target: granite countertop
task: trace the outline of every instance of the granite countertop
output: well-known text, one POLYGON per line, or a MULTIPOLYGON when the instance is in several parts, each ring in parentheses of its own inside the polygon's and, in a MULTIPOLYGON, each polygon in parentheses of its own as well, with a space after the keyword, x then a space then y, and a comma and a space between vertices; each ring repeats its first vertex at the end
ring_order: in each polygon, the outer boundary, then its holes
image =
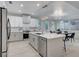
POLYGON ((39 36, 49 39, 61 38, 64 38, 66 36, 64 34, 60 34, 52 33, 53 34, 49 33, 47 33, 39 36))
POLYGON ((64 34, 60 34, 52 33, 48 33, 36 32, 30 32, 30 34, 32 34, 43 37, 49 39, 61 38, 64 38, 66 36, 64 34), (42 33, 39 35, 35 33, 37 33, 42 33))

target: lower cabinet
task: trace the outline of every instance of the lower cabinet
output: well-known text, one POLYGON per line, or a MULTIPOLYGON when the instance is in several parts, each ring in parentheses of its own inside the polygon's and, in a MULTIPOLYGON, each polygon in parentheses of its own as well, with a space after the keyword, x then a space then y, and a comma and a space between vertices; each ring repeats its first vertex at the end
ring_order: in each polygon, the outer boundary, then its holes
POLYGON ((38 41, 39 37, 35 35, 31 34, 29 36, 30 40, 29 38, 30 42, 30 43, 34 49, 35 48, 38 52, 38 41))
POLYGON ((29 34, 29 40, 31 45, 33 46, 33 35, 31 34, 29 34))
POLYGON ((64 43, 62 39, 64 38, 51 39, 47 39, 43 37, 39 37, 38 44, 38 50, 39 54, 43 57, 64 57, 65 56, 64 43))
POLYGON ((34 46, 37 51, 38 51, 38 38, 39 40, 38 36, 35 36, 34 41, 34 46))
POLYGON ((29 36, 30 40, 29 38, 30 42, 30 43, 35 50, 37 50, 37 51, 40 55, 44 57, 48 55, 47 54, 46 48, 47 50, 46 43, 46 39, 42 37, 31 34, 29 36))
POLYGON ((23 32, 11 32, 10 39, 7 41, 16 41, 23 40, 23 32))
POLYGON ((64 57, 65 53, 64 47, 64 43, 62 39, 64 38, 59 38, 49 39, 39 36, 38 36, 31 34, 30 35, 30 44, 35 48, 33 49, 37 50, 40 55, 40 56, 45 57, 64 57))

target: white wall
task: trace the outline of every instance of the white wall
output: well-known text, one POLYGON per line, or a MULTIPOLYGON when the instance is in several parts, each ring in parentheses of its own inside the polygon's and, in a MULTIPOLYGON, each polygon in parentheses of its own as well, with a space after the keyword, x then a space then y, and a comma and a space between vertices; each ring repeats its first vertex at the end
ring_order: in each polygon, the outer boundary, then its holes
MULTIPOLYGON (((77 23, 73 25, 72 25, 70 21, 65 22, 61 21, 57 23, 60 23, 56 26, 59 27, 61 30, 71 32, 69 33, 75 32, 75 39, 78 39, 79 41, 79 26, 78 28, 79 24, 79 23, 77 25, 77 23)), ((79 22, 79 21, 77 20, 73 21, 75 22, 79 22)))

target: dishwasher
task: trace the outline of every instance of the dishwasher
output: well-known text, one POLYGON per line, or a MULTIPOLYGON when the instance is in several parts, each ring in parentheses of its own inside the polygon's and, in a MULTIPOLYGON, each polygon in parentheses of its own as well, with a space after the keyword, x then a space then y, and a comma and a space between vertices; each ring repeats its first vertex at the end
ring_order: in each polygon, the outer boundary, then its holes
POLYGON ((43 37, 39 37, 38 44, 38 51, 40 56, 45 57, 47 56, 47 39, 43 37))

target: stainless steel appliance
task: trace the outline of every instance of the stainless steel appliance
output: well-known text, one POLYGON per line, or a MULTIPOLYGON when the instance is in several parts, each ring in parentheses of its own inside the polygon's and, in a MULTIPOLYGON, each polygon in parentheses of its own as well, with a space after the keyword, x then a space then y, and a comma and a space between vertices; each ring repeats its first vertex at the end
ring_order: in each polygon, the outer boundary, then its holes
POLYGON ((8 41, 10 39, 11 31, 11 26, 9 18, 8 17, 8 21, 7 25, 8 23, 7 31, 8 33, 7 32, 8 36, 8 41))
POLYGON ((29 32, 31 31, 23 31, 23 39, 25 39, 29 38, 29 32))
POLYGON ((8 31, 7 25, 8 21, 7 23, 7 9, 5 8, 1 8, 0 6, 0 57, 6 57, 7 55, 7 40, 8 38, 7 33, 8 35, 7 29, 8 31))
POLYGON ((47 56, 47 39, 43 37, 40 37, 38 41, 38 51, 40 56, 45 57, 47 56))

